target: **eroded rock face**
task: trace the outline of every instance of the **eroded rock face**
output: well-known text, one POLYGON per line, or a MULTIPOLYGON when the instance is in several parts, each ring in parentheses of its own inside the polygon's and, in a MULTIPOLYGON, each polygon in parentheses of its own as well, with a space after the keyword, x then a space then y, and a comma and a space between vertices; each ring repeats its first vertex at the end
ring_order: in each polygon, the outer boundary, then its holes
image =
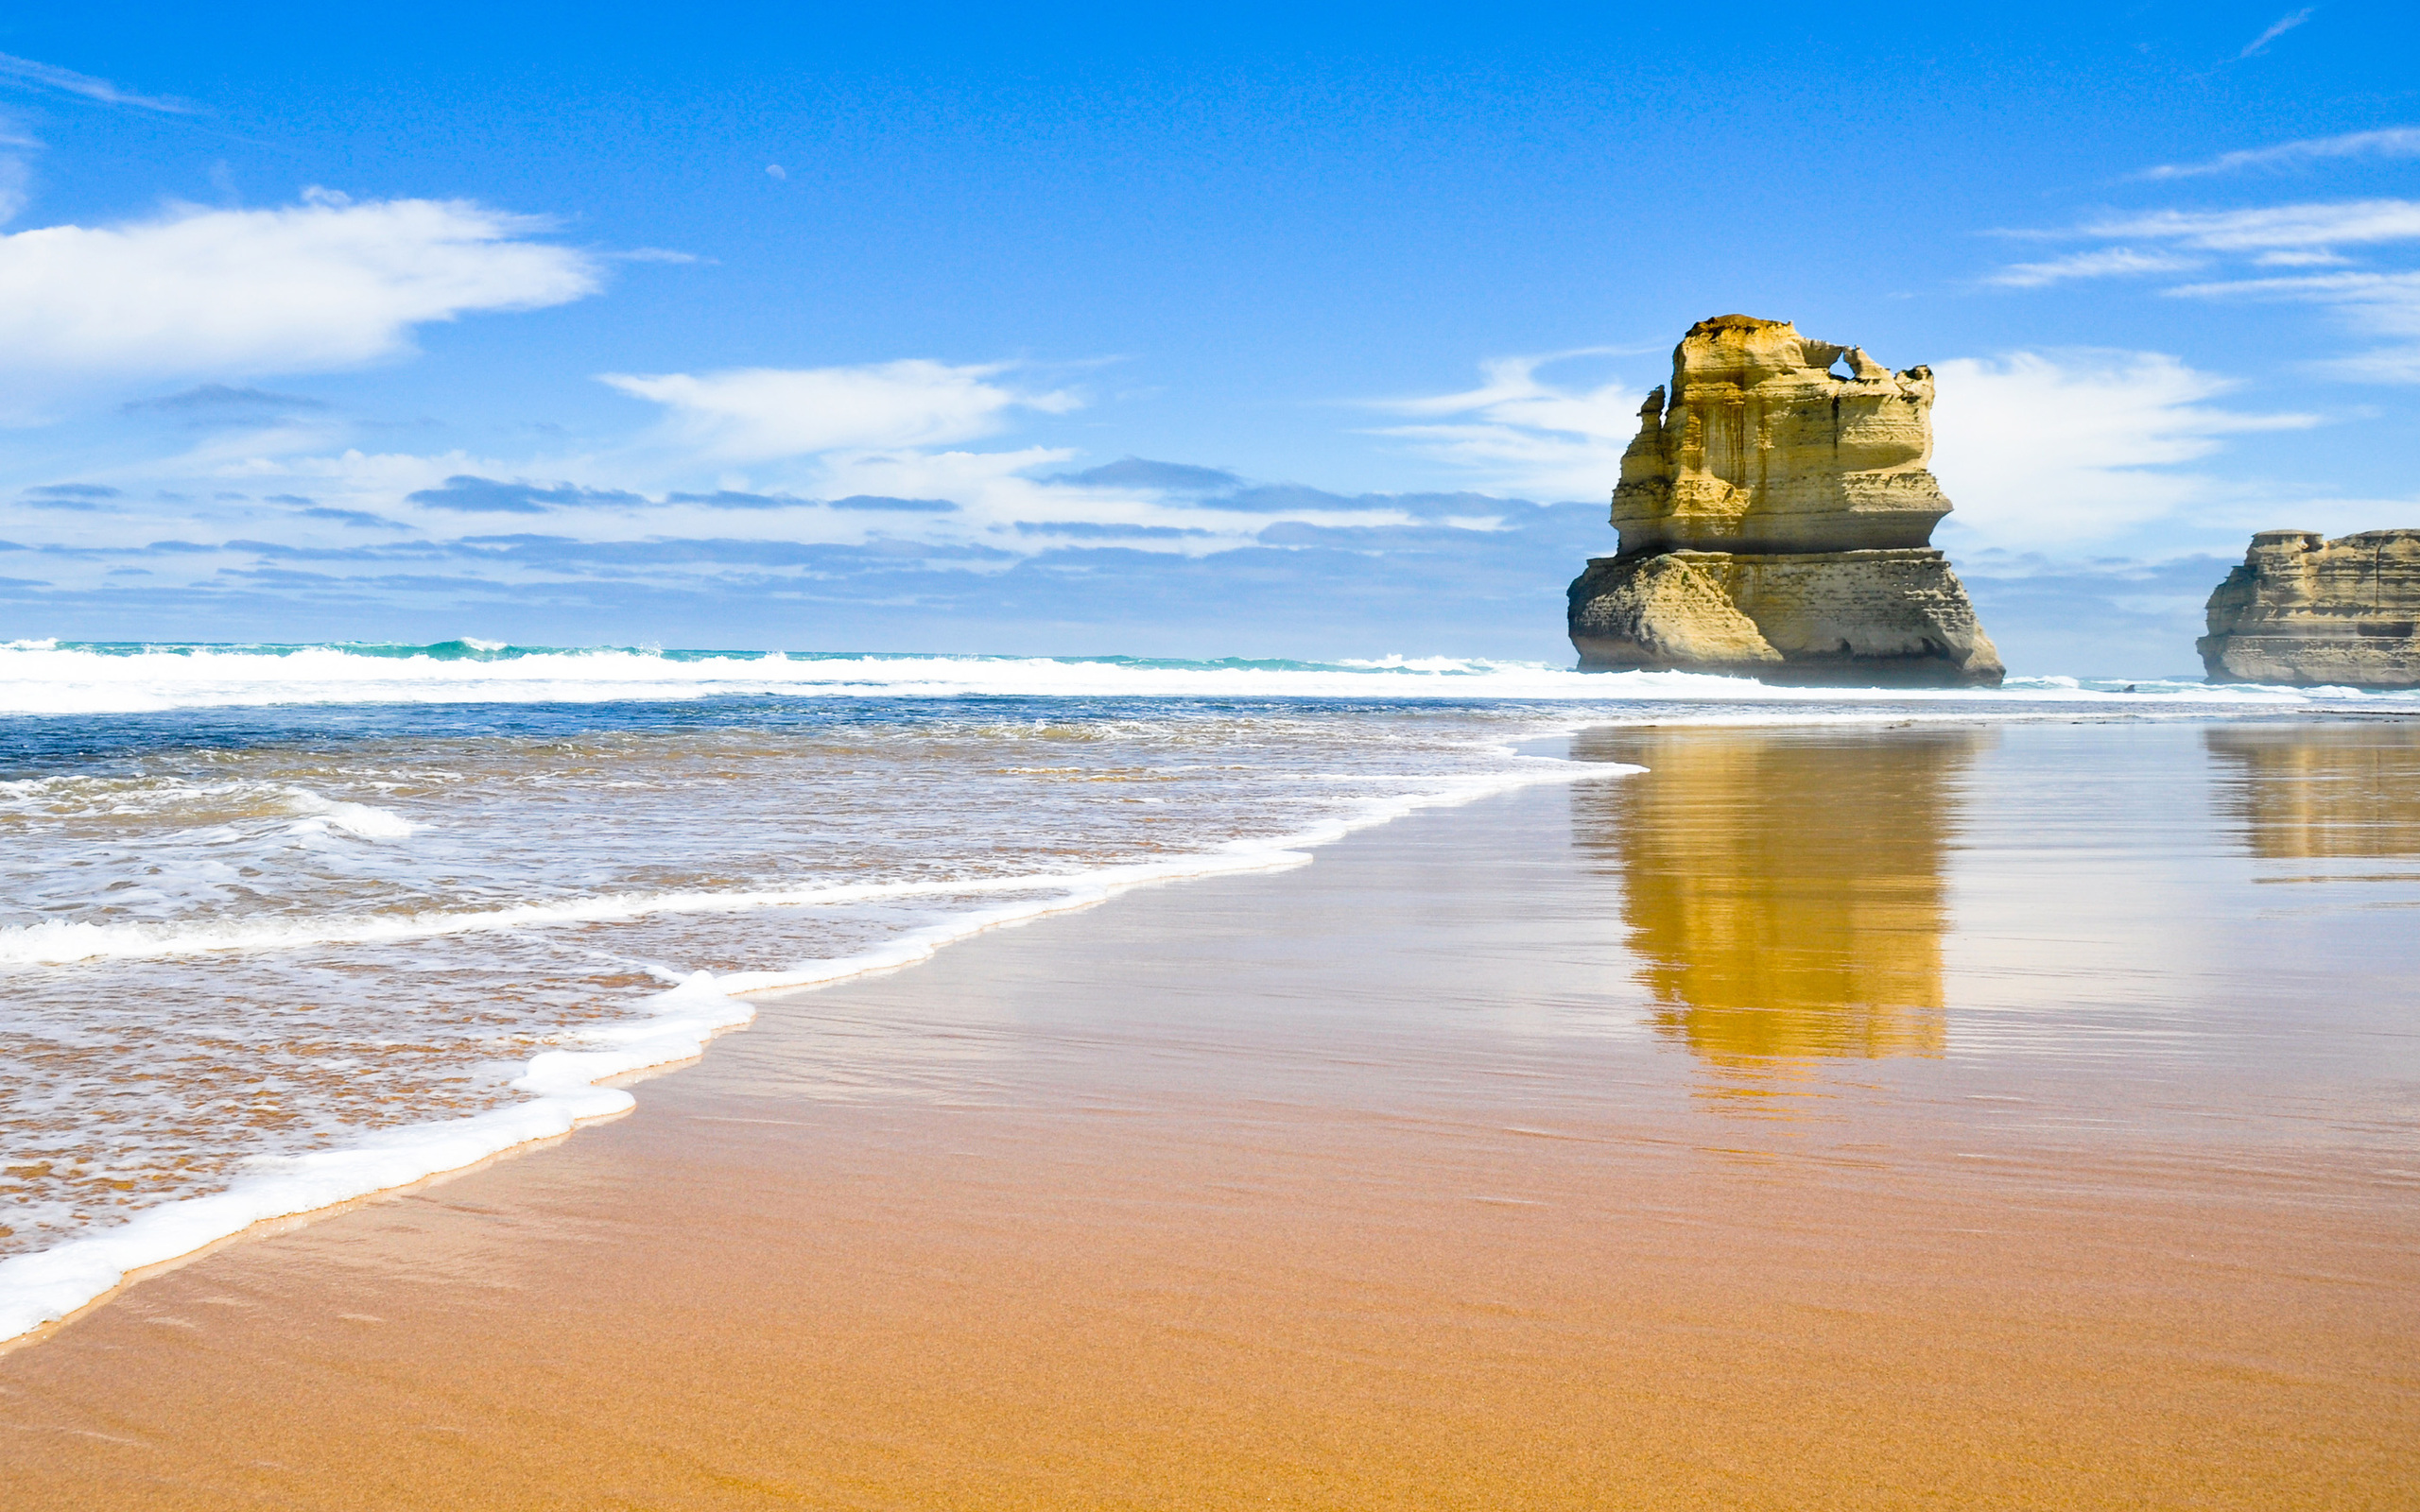
POLYGON ((1692 671, 1752 677, 1769 682, 1887 686, 1997 686, 2004 674, 1996 653, 1943 553, 1926 547, 1828 553, 1754 555, 1688 550, 1594 559, 1570 588, 1569 629, 1583 668, 1692 671))
POLYGON ((2351 535, 2331 541, 2313 532, 2276 530, 2256 533, 2246 559, 2214 592, 2207 605, 2207 634, 2197 643, 2210 680, 2295 685, 2420 686, 2420 529, 2390 529, 2351 535))
POLYGON ((1671 391, 1654 390, 1640 413, 1641 429, 1624 456, 1612 516, 1623 554, 1674 547, 1763 553, 1925 547, 1934 525, 1951 507, 1928 470, 1933 377, 1923 366, 1893 374, 1858 350, 1802 337, 1791 323, 1727 315, 1694 325, 1675 352, 1671 391), (1846 378, 1828 371, 1837 363, 1850 369, 1846 378))
POLYGON ((1724 671, 1777 681, 1996 686, 2003 669, 1946 558, 1927 546, 1932 527, 1951 507, 1928 470, 1932 374, 1922 366, 1893 373, 1857 349, 1803 337, 1790 323, 1734 315, 1698 322, 1675 350, 1671 388, 1651 393, 1613 496, 1612 523, 1621 534, 1618 556, 1596 558, 1570 589, 1569 628, 1583 668, 1724 671))

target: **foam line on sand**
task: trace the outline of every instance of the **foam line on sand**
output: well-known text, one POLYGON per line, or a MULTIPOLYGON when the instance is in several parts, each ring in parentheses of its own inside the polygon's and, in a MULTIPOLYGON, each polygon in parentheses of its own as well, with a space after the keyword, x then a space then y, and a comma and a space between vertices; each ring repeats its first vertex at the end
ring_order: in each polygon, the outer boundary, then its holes
MULTIPOLYGON (((1274 839, 1236 842, 1206 852, 1063 875, 998 879, 994 886, 933 884, 930 893, 1022 892, 1030 896, 940 920, 863 954, 773 971, 693 973, 648 1000, 652 1012, 637 1021, 584 1032, 564 1046, 533 1056, 511 1085, 529 1100, 471 1116, 372 1133, 347 1148, 262 1160, 254 1172, 225 1191, 151 1208, 119 1226, 43 1250, 0 1260, 0 1344, 69 1317, 107 1297, 135 1273, 182 1258, 262 1223, 328 1209, 442 1175, 632 1108, 633 1095, 603 1081, 697 1057, 716 1035, 749 1023, 757 1012, 741 995, 805 989, 927 960, 943 946, 984 932, 1098 903, 1131 888, 1189 879, 1283 869, 1309 863, 1310 850, 1423 809, 1456 805, 1527 786, 1628 775, 1642 767, 1530 757, 1515 771, 1454 782, 1441 790, 1373 801, 1322 825, 1274 839)), ((784 902, 831 901, 829 890, 816 897, 784 902)), ((890 896, 875 885, 864 896, 890 896)))

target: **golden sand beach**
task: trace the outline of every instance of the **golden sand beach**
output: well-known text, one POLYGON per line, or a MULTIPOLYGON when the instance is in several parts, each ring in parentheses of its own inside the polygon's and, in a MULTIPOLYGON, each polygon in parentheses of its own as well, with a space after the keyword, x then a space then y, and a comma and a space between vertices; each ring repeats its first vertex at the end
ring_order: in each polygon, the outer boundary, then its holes
POLYGON ((0 1500, 11 1508, 2410 1506, 2420 1500, 2420 1160, 2413 986, 2420 969, 2420 730, 2408 724, 1941 724, 1593 731, 1574 749, 1647 775, 1496 797, 1352 836, 1295 871, 1165 886, 973 940, 910 971, 781 999, 694 1065, 644 1083, 631 1116, 445 1182, 207 1254, 0 1358, 0 1500))

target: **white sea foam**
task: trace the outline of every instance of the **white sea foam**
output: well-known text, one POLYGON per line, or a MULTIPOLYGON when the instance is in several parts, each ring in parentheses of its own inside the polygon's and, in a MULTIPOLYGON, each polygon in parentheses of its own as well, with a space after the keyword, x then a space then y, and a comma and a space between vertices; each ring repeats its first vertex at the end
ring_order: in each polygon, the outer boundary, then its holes
POLYGON ((287 801, 290 811, 320 821, 325 825, 366 839, 392 839, 406 837, 415 830, 411 822, 390 812, 372 805, 330 799, 303 789, 292 789, 287 801))
POLYGON ((632 1095, 600 1081, 698 1057, 715 1034, 750 1022, 756 1011, 736 995, 805 988, 922 962, 944 945, 985 931, 1097 903, 1129 888, 1185 879, 1286 868, 1309 863, 1311 849, 1420 809, 1456 804, 1535 783, 1582 781, 1634 773, 1634 766, 1517 757, 1512 769, 1446 780, 1428 791, 1369 800, 1322 824, 1273 839, 1233 842, 1201 853, 1058 874, 734 894, 664 894, 424 919, 191 930, 138 925, 43 924, 9 933, 3 961, 47 962, 112 954, 282 948, 389 936, 358 930, 504 928, 680 908, 745 908, 920 895, 1028 894, 1019 901, 957 914, 858 954, 771 971, 694 973, 649 1000, 650 1013, 635 1021, 592 1029, 530 1057, 511 1086, 528 1099, 479 1114, 362 1135, 348 1148, 263 1159, 227 1190, 152 1207, 126 1223, 39 1251, 0 1260, 0 1341, 14 1339, 78 1311, 116 1288, 132 1272, 176 1260, 266 1221, 324 1209, 439 1176, 632 1108, 632 1095))
POLYGON ((1750 679, 1679 673, 1584 673, 1547 664, 1479 659, 1432 658, 1282 664, 957 656, 793 656, 735 653, 673 655, 629 649, 506 651, 488 643, 461 643, 476 655, 396 654, 326 645, 268 649, 205 647, 98 650, 44 641, 0 644, 0 713, 55 715, 240 706, 459 702, 589 702, 776 696, 919 697, 997 696, 1245 698, 1291 697, 1828 702, 1846 700, 2118 701, 2287 705, 2377 701, 2420 702, 2420 695, 2205 684, 2169 679, 2083 682, 2065 677, 2015 678, 2000 690, 1871 690, 1769 687, 1750 679))
POLYGON ((52 921, 0 929, 0 965, 58 965, 100 959, 154 959, 224 952, 296 950, 322 946, 402 941, 483 932, 629 920, 657 915, 735 913, 778 908, 1115 886, 1224 868, 1206 857, 1140 867, 1067 872, 731 891, 682 890, 647 894, 618 894, 484 910, 337 916, 199 925, 52 921))
POLYGON ((322 946, 404 941, 482 932, 626 920, 662 914, 735 913, 772 908, 862 902, 883 900, 1045 890, 1073 879, 1041 875, 731 891, 677 890, 648 894, 625 893, 478 910, 325 916, 207 923, 98 923, 55 920, 0 930, 0 965, 56 965, 100 959, 152 959, 222 952, 293 950, 322 946))
POLYGON ((752 1020, 754 1009, 718 990, 709 973, 704 973, 654 998, 660 1009, 622 1047, 596 1052, 551 1052, 535 1057, 517 1086, 535 1094, 529 1100, 466 1118, 370 1134, 351 1148, 260 1160, 255 1173, 222 1192, 151 1208, 125 1224, 45 1250, 0 1260, 0 1341, 10 1340, 76 1312, 118 1286, 130 1272, 178 1259, 265 1221, 326 1208, 473 1164, 510 1148, 568 1132, 581 1123, 614 1115, 634 1106, 629 1092, 596 1085, 600 1079, 698 1056, 713 1034, 752 1020))

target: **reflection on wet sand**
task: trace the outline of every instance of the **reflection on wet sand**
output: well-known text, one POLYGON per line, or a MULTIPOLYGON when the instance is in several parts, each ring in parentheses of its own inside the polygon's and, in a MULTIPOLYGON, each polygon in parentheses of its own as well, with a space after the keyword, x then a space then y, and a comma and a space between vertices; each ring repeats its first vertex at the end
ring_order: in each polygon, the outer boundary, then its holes
MULTIPOLYGON (((2266 860, 2380 859, 2420 857, 2420 725, 2239 725, 2210 728, 2203 735, 2216 772, 2221 815, 2234 823, 2252 855, 2266 860)), ((2324 880, 2308 877, 2268 880, 2324 880)))
POLYGON ((1580 755, 1648 766, 1642 777, 1574 789, 1575 842, 1623 879, 1623 918, 1657 1006, 1654 1023, 1725 1073, 1732 1091, 1768 1091, 1804 1072, 1810 1057, 1940 1056, 1945 1042, 1943 936, 1947 925, 1944 856, 1958 832, 1960 778, 1990 731, 1959 730, 1600 731, 1582 738, 1580 755))
POLYGON ((647 1089, 633 1116, 443 1187, 208 1256, 0 1363, 0 1503, 18 1512, 824 1507, 1453 1509, 2411 1507, 2420 1479, 2420 1192, 2414 915, 2278 906, 2246 873, 2323 864, 2247 862, 2211 798, 2200 727, 2040 720, 1996 735, 1696 732, 1589 744, 1657 768, 1572 793, 1539 788, 1363 833, 1295 870, 1158 888, 968 942, 918 968, 766 1004, 755 1027, 647 1089), (851 1047, 906 1036, 988 1047, 962 1074, 851 1047))

